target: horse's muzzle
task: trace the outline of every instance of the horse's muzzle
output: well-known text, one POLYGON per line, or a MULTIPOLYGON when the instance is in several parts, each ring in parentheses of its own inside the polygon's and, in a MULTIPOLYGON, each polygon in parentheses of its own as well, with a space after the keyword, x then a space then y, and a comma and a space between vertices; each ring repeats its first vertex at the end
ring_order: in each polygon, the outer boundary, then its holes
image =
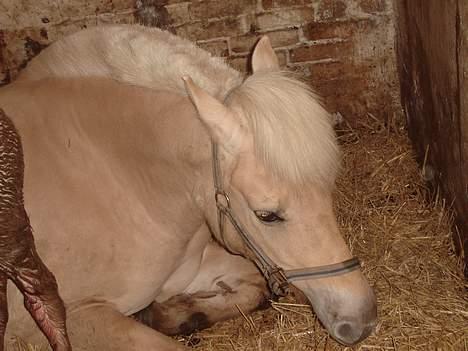
POLYGON ((361 299, 360 310, 354 317, 349 317, 345 315, 338 316, 327 329, 329 330, 334 339, 343 344, 348 346, 353 345, 363 340, 371 334, 377 323, 377 307, 374 294, 372 294, 362 301, 361 299))
POLYGON ((335 339, 339 342, 345 345, 350 346, 355 344, 363 340, 369 336, 373 330, 376 324, 376 316, 369 324, 362 324, 362 323, 350 320, 343 320, 338 322, 334 325, 332 333, 335 339))
POLYGON ((294 285, 304 293, 308 298, 316 314, 334 339, 345 345, 354 345, 369 336, 374 329, 377 323, 377 307, 376 298, 373 290, 359 271, 354 271, 347 275, 314 281, 295 282, 294 285))

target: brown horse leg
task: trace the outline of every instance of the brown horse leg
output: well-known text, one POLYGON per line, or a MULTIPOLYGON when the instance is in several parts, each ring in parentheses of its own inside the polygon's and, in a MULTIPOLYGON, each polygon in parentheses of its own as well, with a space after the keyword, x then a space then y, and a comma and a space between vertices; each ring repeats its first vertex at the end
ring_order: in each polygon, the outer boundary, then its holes
POLYGON ((210 326, 218 321, 225 320, 240 315, 240 311, 247 313, 268 307, 271 294, 267 288, 265 280, 254 265, 249 261, 239 256, 235 256, 230 254, 216 244, 210 244, 205 253, 201 268, 195 279, 183 293, 175 296, 162 303, 154 302, 148 307, 134 315, 136 319, 151 327, 168 335, 181 334, 190 334, 195 330, 199 330, 210 326))
POLYGON ((66 334, 65 325, 65 311, 63 303, 58 294, 55 278, 37 255, 28 217, 24 208, 23 193, 24 165, 22 147, 20 138, 12 122, 0 108, 0 246, 1 294, 0 308, 2 314, 0 330, 3 340, 6 327, 2 324, 7 322, 7 314, 3 313, 7 309, 6 292, 6 277, 12 280, 22 293, 24 297, 25 306, 47 338, 55 351, 67 351, 71 350, 66 334))
POLYGON ((185 351, 189 351, 186 347, 174 340, 124 315, 115 309, 113 305, 104 301, 86 301, 68 309, 68 328, 70 337, 75 351, 185 351))
POLYGON ((6 290, 7 286, 7 276, 4 272, 0 272, 0 351, 4 351, 4 341, 6 328, 8 320, 7 292, 6 290))
POLYGON ((55 278, 45 265, 37 254, 29 225, 21 234, 23 241, 20 248, 11 278, 23 295, 24 297, 24 305, 48 340, 54 351, 70 351, 71 347, 67 336, 65 322, 66 318, 64 305, 58 293, 57 284, 55 278))

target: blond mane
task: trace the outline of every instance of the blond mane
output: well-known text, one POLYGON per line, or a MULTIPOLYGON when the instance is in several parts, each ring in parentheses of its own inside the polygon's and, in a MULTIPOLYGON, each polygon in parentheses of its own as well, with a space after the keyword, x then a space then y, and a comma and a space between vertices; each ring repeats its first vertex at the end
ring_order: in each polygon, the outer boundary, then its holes
POLYGON ((305 84, 294 78, 286 72, 273 71, 255 73, 246 79, 242 85, 232 91, 227 99, 227 104, 236 109, 241 109, 254 135, 256 155, 277 178, 285 180, 295 185, 302 186, 311 183, 330 188, 334 183, 339 165, 339 151, 329 115, 311 89, 305 84))
POLYGON ((34 58, 20 75, 19 80, 35 80, 53 76, 58 77, 98 77, 109 78, 129 84, 161 90, 172 91, 182 94, 186 94, 183 82, 181 77, 188 75, 200 86, 212 95, 223 100, 225 91, 242 83, 242 74, 228 66, 221 58, 213 57, 206 51, 198 47, 194 43, 157 28, 151 28, 138 25, 108 25, 83 30, 62 38, 54 43, 34 58))
POLYGON ((246 117, 254 135, 257 156, 274 175, 297 185, 302 185, 311 182, 328 187, 334 183, 339 163, 339 154, 329 116, 308 86, 283 72, 260 72, 248 77, 243 83, 241 74, 227 65, 222 59, 213 57, 207 52, 197 47, 193 43, 162 30, 134 25, 111 25, 88 29, 63 38, 53 44, 34 59, 22 73, 20 79, 39 79, 52 76, 61 77, 105 77, 129 84, 186 94, 181 77, 187 75, 210 94, 223 101, 229 93, 226 103, 235 108, 240 108, 246 117))

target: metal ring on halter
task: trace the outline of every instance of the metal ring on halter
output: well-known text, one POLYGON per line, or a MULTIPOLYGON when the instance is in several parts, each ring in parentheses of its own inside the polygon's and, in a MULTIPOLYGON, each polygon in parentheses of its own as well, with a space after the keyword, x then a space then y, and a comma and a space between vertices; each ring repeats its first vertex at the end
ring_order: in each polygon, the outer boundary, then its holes
POLYGON ((231 208, 230 198, 229 197, 225 192, 221 190, 217 190, 215 193, 215 198, 216 204, 218 208, 229 209, 231 208), (220 200, 221 197, 224 198, 225 204, 221 201, 220 200))
POLYGON ((273 293, 278 296, 285 296, 289 289, 289 282, 287 277, 283 269, 279 267, 275 267, 274 269, 263 272, 267 279, 268 285, 273 293))

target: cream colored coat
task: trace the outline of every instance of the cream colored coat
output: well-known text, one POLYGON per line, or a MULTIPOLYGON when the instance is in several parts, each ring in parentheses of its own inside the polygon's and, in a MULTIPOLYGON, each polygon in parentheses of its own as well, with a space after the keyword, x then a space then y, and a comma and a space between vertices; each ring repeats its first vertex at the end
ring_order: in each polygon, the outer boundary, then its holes
MULTIPOLYGON (((75 350, 172 350, 184 348, 160 333, 126 317, 154 302, 172 312, 160 318, 161 330, 171 330, 168 325, 178 326, 198 312, 205 314, 210 322, 235 315, 237 303, 250 312, 269 295, 263 279, 247 258, 251 255, 233 229, 229 226, 225 238, 220 238, 217 227, 211 164, 210 141, 215 139, 221 146, 223 180, 238 217, 273 260, 286 269, 324 265, 339 262, 352 256, 339 232, 332 208, 332 191, 339 157, 329 118, 312 93, 302 84, 279 72, 277 60, 267 38, 261 40, 254 51, 252 61, 253 75, 243 82, 240 74, 189 43, 164 32, 128 26, 113 26, 81 32, 48 48, 32 62, 18 81, 0 90, 0 104, 17 126, 23 141, 25 162, 25 202, 35 234, 38 251, 57 278, 61 294, 67 305, 69 334, 75 350), (264 224, 257 216, 258 211, 277 213, 284 221, 264 224), (196 302, 197 312, 179 303, 182 295, 196 302), (243 256, 233 256, 212 241, 212 237, 224 242, 229 250, 243 256), (232 290, 226 298, 226 285, 232 290)), ((338 277, 297 282, 296 286, 308 297, 320 319, 334 337, 343 343, 352 344, 367 336, 376 322, 375 297, 363 275, 356 271, 338 277)), ((36 342, 38 336, 22 306, 15 288, 9 287, 10 321, 8 332, 36 342)))

